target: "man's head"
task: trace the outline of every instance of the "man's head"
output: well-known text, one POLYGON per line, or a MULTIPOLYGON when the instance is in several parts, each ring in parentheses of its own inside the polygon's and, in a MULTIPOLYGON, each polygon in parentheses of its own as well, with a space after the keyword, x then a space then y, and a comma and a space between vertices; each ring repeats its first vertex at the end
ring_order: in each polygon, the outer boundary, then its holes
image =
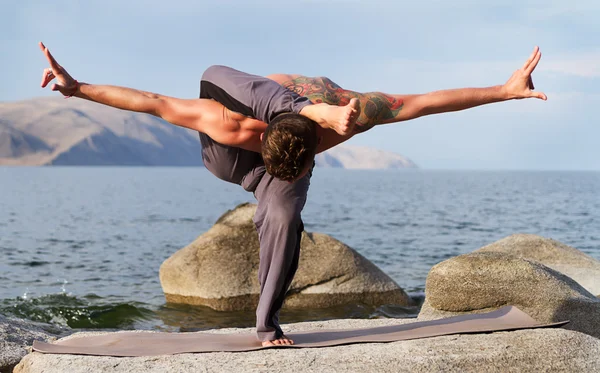
POLYGON ((317 123, 301 115, 292 113, 286 113, 278 116, 269 124, 262 137, 262 149, 261 151, 267 172, 273 176, 286 181, 294 181, 305 175, 308 170, 312 167, 318 143, 318 138, 316 129, 317 123))

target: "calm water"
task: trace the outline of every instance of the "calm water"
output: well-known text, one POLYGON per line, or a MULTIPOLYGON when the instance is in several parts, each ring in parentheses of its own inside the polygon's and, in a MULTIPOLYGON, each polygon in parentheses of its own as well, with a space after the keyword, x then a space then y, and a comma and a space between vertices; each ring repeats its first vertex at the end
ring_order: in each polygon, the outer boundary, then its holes
MULTIPOLYGON (((226 326, 253 326, 254 313, 223 313, 200 307, 165 305, 158 277, 159 266, 168 257, 211 227, 223 212, 254 198, 239 187, 220 181, 202 168, 0 168, 0 313, 80 328, 190 330, 226 326)), ((327 233, 350 245, 376 264, 415 298, 422 295, 428 269, 442 260, 471 251, 513 233, 534 233, 559 240, 600 259, 600 173, 572 172, 510 172, 360 171, 316 169, 303 217, 307 230, 327 233)), ((408 317, 419 310, 390 306, 371 308, 358 305, 334 309, 284 312, 282 322, 342 317, 408 317)))

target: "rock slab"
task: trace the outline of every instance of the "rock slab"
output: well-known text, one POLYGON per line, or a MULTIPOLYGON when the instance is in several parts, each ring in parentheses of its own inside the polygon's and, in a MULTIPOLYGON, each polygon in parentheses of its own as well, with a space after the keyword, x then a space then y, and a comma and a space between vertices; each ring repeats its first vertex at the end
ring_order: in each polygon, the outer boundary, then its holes
MULTIPOLYGON (((380 344, 374 343, 310 349, 270 349, 252 352, 228 353, 187 354, 151 357, 125 358, 65 355, 46 355, 39 353, 32 353, 26 356, 14 370, 18 373, 148 372, 283 372, 430 372, 434 371, 455 372, 521 372, 532 371, 555 372, 591 372, 600 370, 600 340, 579 332, 562 329, 534 329, 499 333, 468 335, 458 335, 380 344)), ((337 320, 283 325, 286 332, 322 329, 374 327, 402 323, 410 323, 414 320, 379 319, 375 320, 337 320)), ((249 333, 252 329, 230 329, 211 332, 249 333)), ((81 333, 71 336, 75 338, 88 333, 81 333)))
MULTIPOLYGON (((168 302, 207 306, 221 311, 244 310, 254 310, 258 304, 259 288, 258 278, 259 254, 258 236, 252 218, 256 209, 255 204, 243 204, 221 216, 212 228, 186 247, 175 253, 162 264, 160 270, 160 281, 168 302)), ((360 303, 377 306, 387 304, 412 305, 412 300, 395 282, 364 257, 344 244, 327 235, 303 232, 299 268, 291 285, 284 307, 291 308, 317 308, 360 303)))

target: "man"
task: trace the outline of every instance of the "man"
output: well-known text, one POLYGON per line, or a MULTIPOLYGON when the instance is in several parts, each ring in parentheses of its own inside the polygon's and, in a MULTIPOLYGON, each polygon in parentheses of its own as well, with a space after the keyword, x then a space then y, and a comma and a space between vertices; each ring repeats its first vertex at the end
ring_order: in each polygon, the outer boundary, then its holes
POLYGON ((272 75, 267 79, 220 66, 210 67, 202 77, 200 100, 183 100, 122 87, 100 86, 76 82, 56 61, 47 49, 39 43, 51 66, 43 72, 42 88, 55 78, 59 82, 51 87, 66 96, 74 96, 122 109, 152 114, 174 124, 199 131, 203 147, 202 154, 207 169, 221 179, 238 184, 255 194, 258 204, 254 220, 259 235, 260 247, 260 261, 259 276, 261 291, 257 313, 257 335, 264 345, 281 345, 294 343, 283 335, 278 320, 279 311, 298 264, 300 241, 303 225, 300 215, 306 201, 314 155, 345 141, 357 133, 367 130, 378 124, 393 123, 433 114, 466 109, 481 105, 513 99, 532 98, 547 99, 543 93, 534 92, 531 76, 542 55, 537 47, 521 69, 517 70, 504 85, 485 88, 469 88, 441 91, 418 95, 390 95, 378 92, 361 93, 345 90, 326 78, 309 78, 298 75, 272 75), (337 109, 322 104, 342 105, 337 109))

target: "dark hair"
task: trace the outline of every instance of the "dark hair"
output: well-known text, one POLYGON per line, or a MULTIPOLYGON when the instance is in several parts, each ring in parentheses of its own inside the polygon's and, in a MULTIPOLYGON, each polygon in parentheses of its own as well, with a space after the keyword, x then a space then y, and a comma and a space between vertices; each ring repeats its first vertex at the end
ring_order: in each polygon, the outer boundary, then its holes
POLYGON ((267 172, 273 176, 283 180, 290 181, 295 180, 314 159, 318 142, 316 129, 317 123, 301 115, 292 113, 285 113, 278 116, 268 125, 263 135, 261 152, 267 172))

